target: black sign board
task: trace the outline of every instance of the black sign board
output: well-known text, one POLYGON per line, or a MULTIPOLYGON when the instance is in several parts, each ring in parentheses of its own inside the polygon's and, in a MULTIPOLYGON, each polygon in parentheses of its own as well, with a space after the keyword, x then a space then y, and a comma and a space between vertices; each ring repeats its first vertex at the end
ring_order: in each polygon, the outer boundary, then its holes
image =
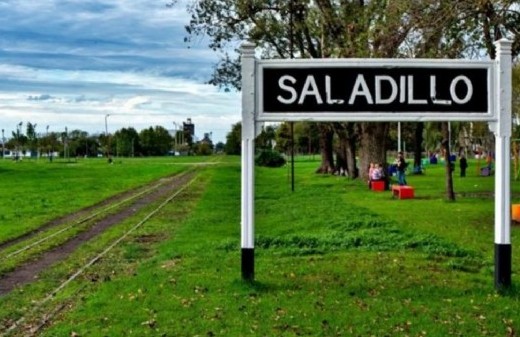
POLYGON ((262 112, 269 113, 300 112, 304 113, 337 112, 353 113, 360 112, 383 112, 418 113, 425 112, 488 113, 490 109, 488 79, 489 68, 483 67, 470 67, 452 68, 402 66, 396 67, 325 67, 300 67, 296 68, 268 67, 261 67, 262 82, 261 86, 262 94, 261 99, 262 112))

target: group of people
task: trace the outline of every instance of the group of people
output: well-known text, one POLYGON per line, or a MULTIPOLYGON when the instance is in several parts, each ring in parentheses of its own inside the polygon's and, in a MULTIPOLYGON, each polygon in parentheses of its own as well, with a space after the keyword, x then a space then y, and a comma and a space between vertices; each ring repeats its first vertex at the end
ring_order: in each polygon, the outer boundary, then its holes
POLYGON ((386 177, 383 166, 381 164, 375 163, 370 163, 369 168, 368 175, 369 179, 368 184, 368 188, 371 189, 372 187, 372 182, 377 181, 385 181, 386 177))
MULTIPOLYGON (((374 181, 380 181, 384 180, 386 182, 385 187, 387 189, 389 181, 387 178, 384 168, 382 164, 374 163, 370 163, 368 173, 369 180, 368 183, 369 190, 372 187, 371 183, 374 181)), ((408 165, 406 161, 402 152, 399 152, 397 157, 394 163, 395 167, 398 184, 402 186, 407 185, 406 178, 406 169, 408 165)), ((466 174, 466 170, 468 166, 467 160, 462 153, 459 160, 460 176, 465 178, 466 174)), ((489 161, 487 166, 491 166, 491 161, 489 161)), ((492 158, 489 155, 488 158, 492 158)))
MULTIPOLYGON (((368 184, 370 190, 372 186, 372 182, 377 181, 385 181, 385 189, 389 189, 389 180, 385 172, 384 165, 377 163, 370 163, 369 168, 368 175, 369 179, 368 184)), ((398 184, 402 186, 407 184, 405 176, 406 169, 407 163, 402 152, 399 152, 395 164, 397 175, 398 180, 398 184)))

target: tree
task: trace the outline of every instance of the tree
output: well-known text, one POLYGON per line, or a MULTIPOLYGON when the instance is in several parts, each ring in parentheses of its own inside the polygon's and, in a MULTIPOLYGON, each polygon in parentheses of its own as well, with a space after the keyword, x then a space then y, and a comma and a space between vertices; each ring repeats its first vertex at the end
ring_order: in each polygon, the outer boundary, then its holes
POLYGON ((302 153, 312 154, 316 153, 319 147, 319 136, 318 123, 312 122, 302 122, 295 124, 300 127, 295 127, 295 132, 297 140, 296 142, 298 146, 302 153))
POLYGON ((197 142, 194 146, 194 153, 197 155, 207 156, 212 154, 213 152, 213 150, 211 144, 207 142, 197 142))
POLYGON ((356 164, 356 153, 357 143, 359 136, 355 123, 334 123, 333 125, 335 133, 338 135, 339 140, 336 152, 337 164, 337 169, 342 170, 351 178, 357 178, 359 175, 359 170, 356 164))
POLYGON ((214 149, 213 143, 211 137, 211 133, 205 133, 204 138, 193 145, 193 150, 196 155, 205 155, 203 156, 211 155, 213 152, 213 147, 214 149))
POLYGON ((256 138, 255 141, 256 146, 261 149, 272 149, 275 142, 276 136, 276 129, 273 125, 269 125, 261 129, 263 130, 261 132, 256 138))
MULTIPOLYGON (((88 155, 89 153, 92 154, 92 150, 91 148, 93 144, 89 141, 88 136, 88 132, 77 129, 68 132, 66 136, 68 155, 76 157, 83 157, 88 155)), ((97 153, 97 151, 93 153, 97 153)))
POLYGON ((51 132, 42 137, 40 137, 40 145, 42 149, 42 151, 46 153, 50 161, 53 152, 58 150, 59 148, 59 139, 58 141, 59 136, 56 132, 51 132))
MULTIPOLYGON (((234 87, 240 89, 239 55, 229 51, 235 47, 234 43, 248 39, 254 41, 262 58, 287 58, 382 57, 452 57, 471 56, 485 47, 493 58, 494 40, 507 35, 514 38, 513 53, 517 54, 520 47, 518 30, 520 19, 518 1, 504 0, 454 1, 436 0, 350 1, 318 0, 314 1, 296 0, 274 0, 268 1, 246 0, 197 0, 190 8, 191 19, 186 28, 188 42, 194 37, 204 35, 209 38, 209 47, 223 55, 209 82, 224 88, 234 87)), ((386 123, 361 123, 359 137, 362 152, 360 156, 361 167, 367 167, 369 162, 386 162, 386 137, 389 127, 386 123)), ((334 126, 320 126, 320 138, 322 161, 318 172, 334 172, 330 131, 334 126)), ((340 137, 340 141, 347 141, 348 137, 340 137)), ((362 170, 360 175, 365 176, 367 171, 362 170)), ((346 144, 339 148, 347 148, 346 144)))
POLYGON ((109 138, 112 136, 105 134, 107 133, 103 133, 98 135, 98 142, 101 148, 102 153, 106 156, 108 157, 109 153, 112 154, 114 153, 112 147, 113 145, 109 138), (111 148, 109 150, 109 143, 111 148))
POLYGON ((173 139, 169 133, 164 127, 160 126, 150 127, 148 129, 144 129, 140 132, 139 136, 141 148, 143 155, 148 156, 162 156, 166 155, 172 146, 173 139))
POLYGON ((241 153, 241 122, 232 125, 232 127, 231 131, 227 134, 226 139, 226 143, 224 149, 225 153, 229 155, 240 155, 241 153))
POLYGON ((445 161, 446 189, 445 187, 446 195, 446 199, 450 201, 455 201, 455 195, 453 187, 453 181, 452 177, 453 167, 454 163, 451 160, 450 138, 450 132, 448 122, 442 122, 441 125, 443 139, 442 144, 443 156, 445 161))
POLYGON ((224 152, 225 146, 226 145, 222 142, 217 142, 217 144, 215 146, 215 151, 216 153, 220 153, 224 152))
POLYGON ((320 167, 315 171, 318 173, 332 173, 336 171, 334 163, 333 151, 333 147, 334 125, 331 123, 319 123, 318 126, 320 133, 319 143, 321 158, 321 163, 320 167))
MULTIPOLYGON (((294 0, 290 1, 274 0, 268 2, 243 0, 198 0, 190 9, 192 17, 187 29, 189 42, 192 36, 205 35, 209 36, 209 47, 222 53, 223 57, 216 67, 210 83, 223 87, 233 86, 240 89, 239 57, 230 55, 229 47, 234 41, 249 39, 257 44, 263 58, 319 58, 342 57, 394 57, 399 55, 400 47, 410 32, 417 17, 422 15, 423 6, 410 1, 396 0, 388 3, 380 1, 340 1, 324 0, 310 1, 294 0)), ((362 166, 373 160, 379 162, 386 162, 385 144, 388 127, 384 122, 362 126, 360 137, 366 153, 361 158, 362 166), (372 131, 379 136, 373 138, 372 131)), ((331 172, 335 171, 332 152, 333 126, 320 126, 320 138, 322 162, 317 172, 331 172)), ((354 142, 342 147, 353 149, 354 142)), ((343 137, 341 141, 348 141, 349 137, 343 137)))
POLYGON ((117 156, 132 157, 136 154, 140 152, 140 141, 138 132, 134 128, 130 127, 128 128, 123 128, 115 132, 114 137, 116 145, 116 152, 117 156))
POLYGON ((479 53, 483 50, 486 50, 491 59, 495 59, 496 53, 494 42, 502 38, 506 37, 513 40, 512 51, 513 58, 520 53, 520 27, 518 23, 520 22, 520 10, 519 1, 515 0, 482 0, 480 1, 468 1, 465 5, 465 12, 467 15, 463 20, 459 20, 459 23, 462 27, 461 31, 465 31, 471 33, 471 38, 467 45, 466 50, 479 53))
POLYGON ((27 144, 32 157, 33 155, 37 156, 38 154, 38 139, 36 131, 36 129, 37 123, 33 124, 27 121, 26 126, 27 144))
POLYGON ((291 127, 289 123, 286 122, 281 124, 280 125, 276 130, 276 142, 275 149, 280 152, 289 155, 289 154, 291 150, 291 127))
POLYGON ((26 143, 27 145, 27 138, 22 132, 22 130, 23 122, 20 122, 17 126, 16 131, 12 132, 13 139, 16 151, 15 159, 18 160, 24 150, 26 143))
MULTIPOLYGON (((447 27, 441 30, 443 34, 433 32, 432 36, 440 36, 435 38, 439 47, 443 47, 442 42, 447 41, 451 44, 450 48, 437 48, 443 52, 443 56, 455 57, 450 54, 471 56, 481 54, 482 50, 486 50, 491 59, 495 59, 496 53, 494 42, 504 37, 513 38, 512 53, 514 58, 520 51, 520 16, 519 2, 510 0, 483 0, 481 1, 458 1, 457 6, 453 6, 453 3, 444 3, 443 9, 449 18, 447 27)), ((455 195, 453 190, 452 171, 449 160, 450 152, 450 145, 446 138, 450 131, 446 123, 442 124, 444 150, 447 156, 446 183, 447 200, 455 200, 455 195)))

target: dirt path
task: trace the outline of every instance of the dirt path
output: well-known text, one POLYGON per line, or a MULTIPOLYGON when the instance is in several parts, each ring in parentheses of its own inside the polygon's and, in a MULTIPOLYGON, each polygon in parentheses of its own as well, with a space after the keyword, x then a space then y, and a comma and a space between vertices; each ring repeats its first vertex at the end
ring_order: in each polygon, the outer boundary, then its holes
POLYGON ((166 181, 177 178, 175 176, 169 176, 136 188, 135 189, 131 189, 113 196, 99 202, 93 205, 63 216, 52 220, 44 224, 38 228, 32 231, 18 237, 4 241, 0 243, 0 249, 3 249, 30 238, 50 228, 58 226, 66 223, 70 223, 88 217, 89 215, 98 211, 109 205, 117 203, 135 194, 145 190, 162 181, 166 181))
MULTIPOLYGON (((104 217, 88 229, 71 238, 63 244, 43 253, 36 259, 19 266, 15 270, 3 275, 0 279, 0 296, 5 295, 17 287, 31 282, 35 280, 40 272, 52 265, 64 259, 77 249, 78 246, 102 233, 107 229, 133 215, 150 203, 160 200, 168 196, 192 179, 196 173, 192 172, 174 177, 166 178, 166 182, 151 193, 142 195, 126 205, 118 212, 104 217)), ((96 211, 100 205, 106 205, 120 201, 129 194, 125 193, 109 199, 97 205, 67 216, 45 225, 45 229, 59 223, 63 223, 66 219, 70 220, 85 216, 90 212, 96 211)), ((20 242, 22 239, 17 239, 3 245, 14 244, 14 242, 20 242)), ((157 184, 157 181, 148 185, 151 186, 157 184)), ((27 235, 22 238, 25 239, 30 235, 27 235)))

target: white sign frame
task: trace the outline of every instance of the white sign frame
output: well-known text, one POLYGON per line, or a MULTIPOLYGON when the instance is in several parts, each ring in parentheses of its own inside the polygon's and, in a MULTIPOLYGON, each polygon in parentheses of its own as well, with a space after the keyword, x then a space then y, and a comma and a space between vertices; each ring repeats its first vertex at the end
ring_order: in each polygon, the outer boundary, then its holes
POLYGON ((481 61, 430 59, 334 59, 290 60, 258 60, 255 56, 255 45, 246 41, 241 47, 242 59, 242 129, 241 222, 242 278, 249 281, 254 280, 254 140, 260 129, 259 124, 269 121, 277 122, 290 121, 313 121, 320 122, 343 121, 385 122, 398 121, 486 121, 495 135, 495 233, 494 237, 495 249, 495 287, 499 289, 511 287, 511 265, 512 261, 511 244, 510 162, 510 145, 512 129, 512 72, 511 41, 504 39, 495 42, 497 57, 492 61, 481 61), (302 113, 297 111, 278 113, 265 113, 261 104, 263 78, 261 70, 266 67, 291 68, 309 68, 322 66, 377 67, 431 67, 460 69, 464 67, 483 67, 488 70, 487 92, 488 96, 488 113, 451 112, 447 115, 436 112, 405 113, 389 112, 374 112, 340 113, 336 112, 302 113))

